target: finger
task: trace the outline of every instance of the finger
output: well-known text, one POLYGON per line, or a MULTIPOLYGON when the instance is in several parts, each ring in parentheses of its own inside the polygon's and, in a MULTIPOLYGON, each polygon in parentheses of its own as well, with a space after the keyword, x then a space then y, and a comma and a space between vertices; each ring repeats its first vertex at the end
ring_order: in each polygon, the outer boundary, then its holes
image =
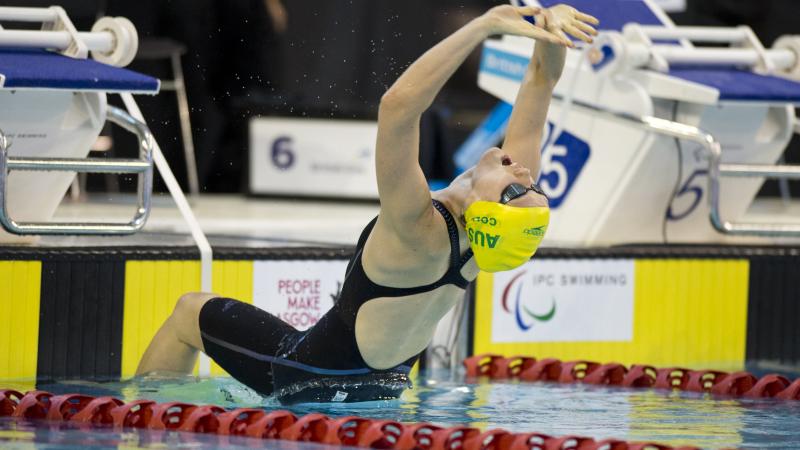
POLYGON ((575 13, 575 17, 583 22, 587 22, 594 25, 598 25, 599 24, 599 20, 593 16, 586 14, 576 10, 575 13))
POLYGON ((537 28, 537 29, 530 31, 526 34, 527 36, 540 41, 543 41, 558 45, 569 46, 571 43, 571 41, 565 37, 561 37, 556 34, 537 28))
POLYGON ((592 36, 596 36, 598 33, 595 28, 589 25, 579 21, 576 21, 573 25, 582 31, 592 36))
POLYGON ((560 30, 554 30, 553 33, 564 41, 564 45, 565 45, 570 48, 574 48, 575 46, 571 39, 568 37, 566 35, 563 31, 559 29, 560 30))
POLYGON ((566 25, 563 29, 568 33, 573 36, 587 43, 590 43, 594 40, 590 36, 580 30, 576 27, 572 25, 566 25))
POLYGON ((534 16, 540 13, 542 9, 539 7, 527 6, 523 6, 525 7, 517 7, 517 11, 520 15, 525 16, 534 16))
POLYGON ((548 9, 544 9, 542 12, 541 16, 543 19, 543 23, 539 26, 546 29, 550 28, 550 24, 554 23, 555 22, 555 18, 553 14, 553 12, 548 9))

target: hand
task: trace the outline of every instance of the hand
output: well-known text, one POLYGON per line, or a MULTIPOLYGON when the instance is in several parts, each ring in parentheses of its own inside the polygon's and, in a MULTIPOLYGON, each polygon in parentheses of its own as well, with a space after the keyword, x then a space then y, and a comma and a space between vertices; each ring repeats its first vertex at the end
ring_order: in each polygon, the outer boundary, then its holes
POLYGON ((544 12, 543 8, 533 7, 516 7, 509 5, 503 5, 492 8, 481 17, 488 24, 488 30, 490 34, 507 34, 527 37, 564 46, 572 46, 572 42, 562 33, 560 28, 555 29, 561 34, 556 34, 542 27, 536 26, 532 24, 525 19, 526 16, 537 16, 544 12))
POLYGON ((597 36, 597 31, 590 25, 597 25, 600 21, 593 16, 583 13, 568 5, 560 4, 543 10, 541 16, 536 19, 542 18, 544 23, 543 26, 547 31, 560 37, 566 39, 568 34, 587 43, 593 42, 593 36, 597 36))
POLYGON ((286 9, 281 0, 265 0, 265 6, 266 8, 274 29, 276 33, 281 34, 285 33, 288 27, 288 14, 286 9))

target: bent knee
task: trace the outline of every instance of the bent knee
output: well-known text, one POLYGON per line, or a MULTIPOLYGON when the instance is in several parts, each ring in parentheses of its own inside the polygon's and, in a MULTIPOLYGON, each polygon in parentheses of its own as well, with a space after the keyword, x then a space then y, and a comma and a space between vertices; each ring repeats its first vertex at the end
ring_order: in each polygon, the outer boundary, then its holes
POLYGON ((170 319, 181 324, 196 324, 202 307, 211 299, 219 297, 219 295, 211 293, 191 292, 180 296, 176 304, 170 319))
POLYGON ((211 299, 219 297, 219 295, 211 293, 192 292, 180 296, 171 315, 168 320, 171 328, 179 340, 196 348, 202 350, 202 342, 200 338, 199 318, 202 307, 211 299))

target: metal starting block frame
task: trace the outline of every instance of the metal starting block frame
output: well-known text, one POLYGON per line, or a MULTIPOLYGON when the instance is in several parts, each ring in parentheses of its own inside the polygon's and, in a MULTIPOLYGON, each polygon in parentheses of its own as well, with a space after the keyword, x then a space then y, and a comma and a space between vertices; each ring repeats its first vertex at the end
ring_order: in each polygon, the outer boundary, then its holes
POLYGON ((0 129, 0 223, 9 232, 21 235, 31 234, 40 235, 118 235, 133 234, 143 227, 150 213, 153 181, 153 137, 145 124, 135 119, 121 109, 108 106, 105 119, 138 136, 140 159, 72 158, 37 158, 9 157, 8 152, 10 142, 0 129), (6 201, 8 176, 12 170, 25 171, 54 171, 84 173, 129 174, 138 174, 137 203, 137 210, 133 218, 127 223, 37 222, 17 222, 9 214, 6 201))
MULTIPOLYGON (((611 110, 606 108, 590 104, 573 99, 573 106, 659 134, 698 143, 706 150, 709 156, 708 204, 710 209, 710 221, 714 228, 721 233, 730 235, 776 237, 800 237, 800 224, 737 223, 724 220, 720 211, 720 198, 721 194, 720 181, 722 177, 762 177, 778 179, 800 179, 800 165, 723 164, 721 160, 722 154, 721 145, 711 134, 692 126, 651 116, 636 116, 611 110)), ((557 100, 564 100, 559 96, 553 96, 557 100)))

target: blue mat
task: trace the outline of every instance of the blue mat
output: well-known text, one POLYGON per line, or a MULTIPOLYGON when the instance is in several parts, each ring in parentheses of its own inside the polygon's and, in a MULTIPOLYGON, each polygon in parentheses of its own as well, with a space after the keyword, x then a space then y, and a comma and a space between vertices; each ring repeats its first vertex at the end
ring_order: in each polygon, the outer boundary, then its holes
POLYGON ((34 89, 91 90, 113 92, 158 93, 160 80, 125 69, 109 66, 90 59, 74 59, 43 50, 31 49, 1 49, 0 54, 0 75, 5 77, 4 85, 0 87, 6 89, 18 89, 23 88, 34 89))
POLYGON ((600 20, 599 30, 610 30, 621 31, 624 25, 633 22, 643 25, 663 25, 663 23, 653 12, 648 5, 641 0, 539 0, 540 4, 545 7, 550 7, 560 3, 565 3, 570 5, 585 13, 592 15, 600 20))
POLYGON ((780 77, 760 75, 747 70, 725 67, 686 67, 674 66, 670 68, 669 74, 673 76, 715 88, 720 92, 720 100, 755 101, 789 103, 800 104, 800 83, 780 77))

